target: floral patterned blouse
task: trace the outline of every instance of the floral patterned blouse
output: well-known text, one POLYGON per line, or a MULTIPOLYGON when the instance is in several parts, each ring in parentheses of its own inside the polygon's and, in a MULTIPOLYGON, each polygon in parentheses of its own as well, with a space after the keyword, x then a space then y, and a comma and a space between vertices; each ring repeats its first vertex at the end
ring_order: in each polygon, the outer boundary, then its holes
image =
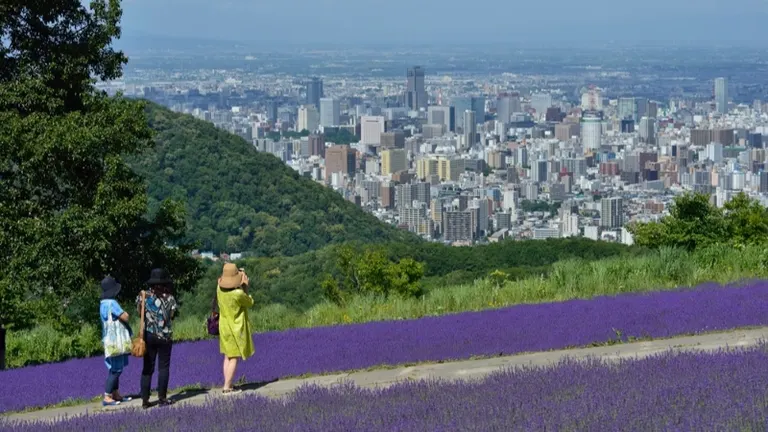
MULTIPOLYGON (((156 295, 150 290, 146 290, 145 321, 145 331, 160 339, 170 341, 172 338, 172 319, 178 314, 178 305, 176 299, 171 295, 164 296, 156 295)), ((138 310, 141 308, 141 294, 136 299, 138 310)))

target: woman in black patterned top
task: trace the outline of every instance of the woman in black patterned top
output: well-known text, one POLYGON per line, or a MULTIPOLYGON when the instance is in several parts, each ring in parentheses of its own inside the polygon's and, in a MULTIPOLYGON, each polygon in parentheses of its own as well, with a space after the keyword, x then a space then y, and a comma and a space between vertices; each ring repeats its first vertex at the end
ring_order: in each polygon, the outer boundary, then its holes
MULTIPOLYGON (((173 283, 167 272, 163 269, 153 269, 148 281, 149 289, 143 292, 145 315, 145 332, 146 352, 143 359, 143 367, 141 381, 142 408, 147 408, 151 406, 149 402, 151 382, 157 360, 158 366, 158 380, 157 384, 159 405, 169 405, 173 403, 167 397, 167 391, 169 382, 172 345, 172 322, 178 312, 177 301, 171 293, 173 283)), ((137 307, 140 314, 142 307, 142 293, 137 299, 137 307)))

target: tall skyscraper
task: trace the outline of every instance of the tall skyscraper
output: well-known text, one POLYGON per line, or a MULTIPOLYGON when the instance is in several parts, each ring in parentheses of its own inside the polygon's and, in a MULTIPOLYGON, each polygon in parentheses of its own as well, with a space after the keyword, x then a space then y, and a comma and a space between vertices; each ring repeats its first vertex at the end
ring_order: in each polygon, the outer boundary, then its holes
POLYGON ((268 100, 265 105, 266 113, 268 121, 273 124, 277 121, 278 109, 278 105, 276 101, 272 100, 268 100))
POLYGON ((338 99, 332 98, 320 98, 320 125, 324 127, 338 126, 340 122, 340 104, 338 99))
POLYGON ((314 105, 317 110, 320 111, 320 99, 324 96, 323 89, 323 83, 321 79, 316 77, 312 77, 309 81, 306 82, 306 96, 307 100, 306 103, 309 104, 314 105))
POLYGON ((522 112, 519 95, 515 94, 501 94, 497 99, 496 103, 497 121, 505 123, 509 122, 512 114, 518 112, 522 112))
POLYGON ((476 127, 475 112, 467 109, 464 113, 464 122, 463 126, 464 142, 465 148, 470 148, 474 147, 476 139, 476 127))
POLYGON ((425 70, 420 66, 415 66, 407 70, 407 79, 406 104, 410 109, 416 111, 427 108, 427 94, 425 88, 425 70))
POLYGON ((602 120, 598 115, 587 112, 581 117, 581 133, 582 143, 585 151, 599 149, 601 145, 602 129, 602 120))
POLYGON ((314 132, 318 129, 319 123, 319 115, 317 109, 312 105, 304 105, 299 108, 298 114, 297 131, 300 132, 306 130, 310 132, 314 132))
POLYGON ((640 122, 639 131, 639 135, 641 142, 649 144, 656 144, 656 118, 642 117, 640 122))
POLYGON ((479 122, 484 123, 485 119, 485 97, 472 96, 470 97, 457 97, 453 99, 453 105, 455 109, 455 121, 456 127, 463 127, 465 123, 464 114, 467 110, 473 111, 475 116, 475 122, 479 122))
POLYGON ((601 205, 600 226, 607 228, 619 228, 624 225, 623 208, 623 199, 620 197, 612 197, 610 198, 603 198, 601 201, 601 205))
POLYGON ((715 79, 714 83, 714 87, 716 107, 717 112, 724 114, 728 112, 728 88, 727 79, 723 77, 715 79))

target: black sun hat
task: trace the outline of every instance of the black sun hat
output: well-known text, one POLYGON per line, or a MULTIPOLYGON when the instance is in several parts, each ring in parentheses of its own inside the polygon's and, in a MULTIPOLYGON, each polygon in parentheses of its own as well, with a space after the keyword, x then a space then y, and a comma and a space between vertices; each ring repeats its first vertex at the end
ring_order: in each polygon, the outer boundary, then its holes
POLYGON ((150 277, 148 281, 147 280, 147 285, 153 286, 154 285, 172 285, 173 281, 170 276, 168 272, 164 269, 160 268, 156 268, 151 271, 150 277))
POLYGON ((114 277, 110 276, 106 276, 101 282, 102 293, 101 298, 102 300, 109 299, 115 299, 121 290, 121 286, 114 277))

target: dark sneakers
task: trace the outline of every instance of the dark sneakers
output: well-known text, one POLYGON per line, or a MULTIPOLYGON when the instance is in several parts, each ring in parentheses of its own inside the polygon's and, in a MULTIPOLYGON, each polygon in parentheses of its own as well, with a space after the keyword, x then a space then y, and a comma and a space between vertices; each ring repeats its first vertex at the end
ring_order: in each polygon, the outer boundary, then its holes
POLYGON ((147 409, 152 407, 156 405, 157 406, 169 406, 174 404, 174 401, 167 399, 163 399, 153 404, 147 401, 143 401, 142 403, 142 407, 143 409, 147 409))

